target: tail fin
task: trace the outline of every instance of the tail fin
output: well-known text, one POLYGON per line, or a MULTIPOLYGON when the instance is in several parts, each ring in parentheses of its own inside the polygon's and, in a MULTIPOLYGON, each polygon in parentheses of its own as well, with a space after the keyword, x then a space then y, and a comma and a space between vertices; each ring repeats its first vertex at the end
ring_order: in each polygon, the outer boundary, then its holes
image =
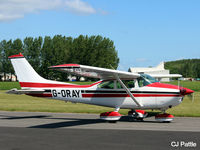
POLYGON ((13 55, 7 58, 11 59, 11 62, 14 68, 16 74, 19 81, 20 82, 46 82, 46 79, 42 78, 33 68, 29 63, 20 52, 18 55, 13 55))
POLYGON ((70 84, 54 81, 45 79, 38 74, 29 63, 21 53, 17 54, 19 55, 13 55, 7 58, 9 58, 10 59, 13 66, 19 82, 22 89, 37 88, 54 87, 64 86, 63 85, 63 84, 68 85, 70 84))
POLYGON ((7 58, 9 58, 10 59, 13 66, 16 74, 18 78, 20 85, 22 89, 41 88, 69 88, 92 87, 90 86, 92 85, 88 86, 83 85, 83 86, 67 83, 66 83, 55 81, 45 79, 38 74, 32 67, 29 63, 21 53, 17 54, 19 55, 13 55, 7 58))

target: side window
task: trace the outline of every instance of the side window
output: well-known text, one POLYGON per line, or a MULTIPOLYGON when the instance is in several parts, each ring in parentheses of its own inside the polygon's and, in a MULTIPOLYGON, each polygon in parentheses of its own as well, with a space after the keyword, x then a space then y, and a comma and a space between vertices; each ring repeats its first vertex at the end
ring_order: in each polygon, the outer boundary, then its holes
POLYGON ((143 83, 144 81, 141 77, 140 79, 139 77, 138 82, 139 87, 143 87, 143 83))
POLYGON ((144 78, 140 78, 139 77, 138 82, 139 87, 141 87, 145 86, 149 84, 144 78))
MULTIPOLYGON (((123 80, 122 82, 125 84, 127 88, 134 88, 135 87, 135 83, 134 80, 123 80)), ((123 88, 119 82, 117 82, 117 87, 118 89, 122 89, 123 88)))
POLYGON ((107 81, 103 82, 99 85, 98 84, 98 88, 112 89, 114 89, 114 81, 107 81))
POLYGON ((117 80, 116 85, 117 89, 122 89, 123 88, 119 82, 117 80))
POLYGON ((134 80, 130 80, 132 81, 127 81, 126 85, 127 85, 128 88, 134 88, 135 86, 134 80))

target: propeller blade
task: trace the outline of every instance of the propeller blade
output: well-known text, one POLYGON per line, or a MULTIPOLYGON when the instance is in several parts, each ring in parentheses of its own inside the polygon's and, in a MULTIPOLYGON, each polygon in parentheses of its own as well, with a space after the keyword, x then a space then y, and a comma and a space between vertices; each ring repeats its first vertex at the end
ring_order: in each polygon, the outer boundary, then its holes
POLYGON ((195 99, 194 97, 194 93, 190 93, 192 94, 187 95, 188 97, 192 102, 193 103, 195 99))

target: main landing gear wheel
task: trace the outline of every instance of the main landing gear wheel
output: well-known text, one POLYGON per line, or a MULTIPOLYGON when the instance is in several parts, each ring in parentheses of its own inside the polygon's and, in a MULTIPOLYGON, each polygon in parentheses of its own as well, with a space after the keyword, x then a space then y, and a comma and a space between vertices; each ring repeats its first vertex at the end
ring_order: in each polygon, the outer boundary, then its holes
POLYGON ((143 110, 132 110, 128 112, 128 113, 129 118, 130 116, 129 121, 143 121, 144 118, 147 117, 148 113, 147 113, 143 110))
POLYGON ((159 122, 170 123, 174 118, 174 116, 170 114, 164 113, 163 114, 159 114, 155 116, 155 120, 159 122))
POLYGON ((110 123, 115 123, 120 119, 122 115, 120 113, 113 111, 112 112, 108 112, 102 113, 100 115, 100 119, 108 121, 110 123))

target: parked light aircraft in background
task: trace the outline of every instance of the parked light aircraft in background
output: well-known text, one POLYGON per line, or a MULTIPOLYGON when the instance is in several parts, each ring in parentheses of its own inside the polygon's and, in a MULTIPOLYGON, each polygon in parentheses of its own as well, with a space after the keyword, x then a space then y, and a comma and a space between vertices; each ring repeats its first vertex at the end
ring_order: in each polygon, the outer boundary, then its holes
POLYGON ((157 109, 162 111, 162 114, 155 115, 155 120, 163 122, 169 122, 173 120, 173 115, 165 113, 166 110, 175 106, 181 103, 185 95, 193 93, 193 91, 189 89, 173 85, 161 83, 156 80, 152 77, 146 74, 139 74, 122 71, 115 70, 76 64, 67 64, 52 66, 49 68, 72 74, 87 77, 99 78, 101 80, 90 85, 78 85, 49 80, 42 78, 32 67, 24 57, 21 53, 19 54, 10 56, 11 62, 13 66, 21 87, 21 90, 14 89, 9 91, 8 93, 25 94, 33 96, 50 98, 54 99, 81 103, 104 106, 111 107, 115 109, 114 111, 110 112, 101 113, 99 118, 106 120, 115 122, 120 119, 122 115, 118 112, 121 108, 130 109, 128 115, 135 119, 141 120, 147 116, 147 113, 143 110, 150 109, 157 109))

